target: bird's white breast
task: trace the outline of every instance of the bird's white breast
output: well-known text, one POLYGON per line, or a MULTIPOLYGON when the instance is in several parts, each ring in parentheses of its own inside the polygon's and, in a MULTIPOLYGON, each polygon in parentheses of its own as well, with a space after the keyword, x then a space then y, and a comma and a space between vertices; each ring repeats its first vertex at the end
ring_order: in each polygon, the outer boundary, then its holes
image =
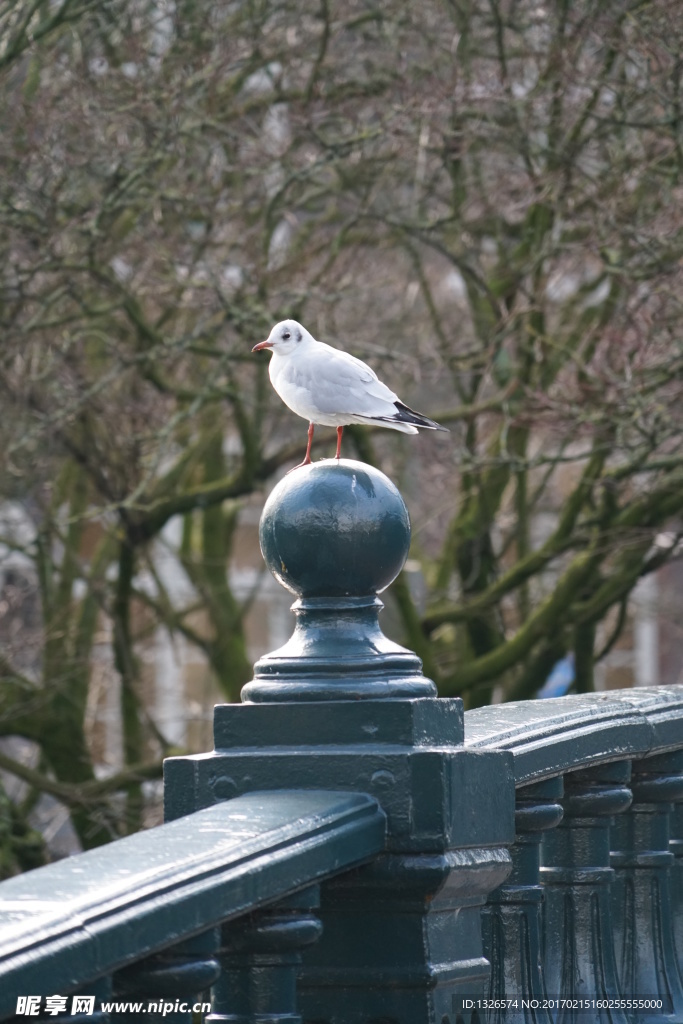
POLYGON ((269 365, 269 375, 274 389, 286 405, 295 413, 310 422, 319 423, 323 425, 336 425, 336 423, 318 419, 320 411, 315 401, 315 396, 310 377, 297 368, 297 362, 288 356, 279 356, 274 352, 269 365))

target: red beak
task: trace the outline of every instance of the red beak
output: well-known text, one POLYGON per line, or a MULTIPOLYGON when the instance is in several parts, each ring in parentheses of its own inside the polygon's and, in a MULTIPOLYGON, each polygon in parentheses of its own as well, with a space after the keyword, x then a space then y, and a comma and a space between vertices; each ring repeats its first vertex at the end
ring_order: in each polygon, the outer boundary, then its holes
POLYGON ((273 343, 268 340, 266 340, 257 344, 252 348, 251 352, 257 352, 269 348, 273 348, 273 343))

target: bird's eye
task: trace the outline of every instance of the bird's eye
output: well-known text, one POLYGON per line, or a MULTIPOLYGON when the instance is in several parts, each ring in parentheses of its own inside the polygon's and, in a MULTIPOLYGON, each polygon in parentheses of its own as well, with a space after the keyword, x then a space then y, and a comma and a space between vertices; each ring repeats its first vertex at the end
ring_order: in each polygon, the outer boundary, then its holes
POLYGON ((291 336, 291 335, 289 331, 285 331, 282 335, 283 340, 288 340, 291 336))

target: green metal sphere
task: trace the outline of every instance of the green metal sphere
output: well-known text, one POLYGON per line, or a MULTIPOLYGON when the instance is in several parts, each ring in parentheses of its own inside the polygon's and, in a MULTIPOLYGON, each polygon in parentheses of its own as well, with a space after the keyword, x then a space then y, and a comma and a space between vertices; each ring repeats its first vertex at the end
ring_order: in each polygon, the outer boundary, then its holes
POLYGON ((296 469, 279 482, 266 502, 260 524, 260 540, 263 556, 270 570, 282 585, 300 597, 353 597, 381 593, 397 577, 407 557, 410 543, 410 520, 404 501, 394 484, 378 469, 356 461, 331 459, 296 469))

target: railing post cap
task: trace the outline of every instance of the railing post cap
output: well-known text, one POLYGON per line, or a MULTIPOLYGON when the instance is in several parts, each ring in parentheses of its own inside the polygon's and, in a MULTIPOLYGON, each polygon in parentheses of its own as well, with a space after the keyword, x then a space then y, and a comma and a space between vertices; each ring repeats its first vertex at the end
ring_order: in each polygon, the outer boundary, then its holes
POLYGON ((376 468, 356 461, 330 459, 297 469, 283 478, 272 491, 264 507, 260 525, 261 549, 268 568, 283 586, 302 598, 339 597, 361 597, 381 593, 399 574, 407 557, 410 544, 410 521, 404 501, 394 484, 376 468))
POLYGON ((255 666, 255 678, 242 689, 242 701, 255 703, 293 701, 435 698, 436 685, 423 675, 419 657, 389 640, 381 631, 377 616, 383 605, 377 596, 400 574, 410 547, 410 522, 405 504, 395 485, 376 468, 353 460, 329 460, 294 470, 276 486, 266 502, 260 524, 261 550, 271 572, 284 587, 299 596, 294 605, 297 621, 294 634, 283 647, 262 657, 255 666))

